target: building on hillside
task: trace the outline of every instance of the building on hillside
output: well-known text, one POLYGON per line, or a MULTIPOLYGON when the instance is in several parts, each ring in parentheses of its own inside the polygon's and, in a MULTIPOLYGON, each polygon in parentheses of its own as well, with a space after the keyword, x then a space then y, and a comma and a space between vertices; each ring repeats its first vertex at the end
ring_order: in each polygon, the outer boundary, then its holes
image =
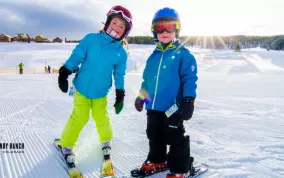
POLYGON ((61 38, 57 37, 54 39, 53 38, 53 43, 62 43, 63 40, 61 38))
POLYGON ((24 34, 22 37, 22 42, 28 42, 28 44, 31 40, 30 36, 28 34, 24 34))
POLYGON ((43 36, 39 35, 38 34, 35 38, 35 42, 42 43, 48 43, 49 42, 48 38, 44 38, 43 36))
POLYGON ((40 35, 37 35, 35 38, 35 42, 44 42, 44 38, 40 35))
POLYGON ((9 42, 13 41, 13 37, 10 36, 5 34, 0 34, 0 42, 9 42))

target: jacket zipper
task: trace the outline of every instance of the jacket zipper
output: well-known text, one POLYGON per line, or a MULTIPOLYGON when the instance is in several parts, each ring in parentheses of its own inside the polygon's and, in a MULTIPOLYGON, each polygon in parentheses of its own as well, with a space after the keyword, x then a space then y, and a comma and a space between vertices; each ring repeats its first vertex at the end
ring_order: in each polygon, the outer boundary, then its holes
POLYGON ((161 56, 158 70, 156 84, 154 95, 154 97, 152 105, 152 110, 154 110, 154 108, 156 97, 158 85, 159 79, 160 69, 161 65, 164 52, 163 50, 162 52, 162 56, 161 56))

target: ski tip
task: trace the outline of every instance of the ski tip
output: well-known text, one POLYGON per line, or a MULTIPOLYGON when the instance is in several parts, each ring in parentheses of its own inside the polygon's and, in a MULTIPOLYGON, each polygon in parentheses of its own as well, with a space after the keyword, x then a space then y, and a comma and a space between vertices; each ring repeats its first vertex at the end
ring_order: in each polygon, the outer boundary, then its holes
POLYGON ((60 141, 60 139, 59 138, 55 138, 54 141, 57 142, 55 141, 60 141))
POLYGON ((207 171, 209 167, 210 166, 204 163, 199 163, 201 164, 196 164, 198 165, 194 166, 195 167, 195 171, 193 175, 192 174, 191 178, 195 178, 195 177, 199 176, 199 175, 204 173, 207 172, 207 171))
POLYGON ((57 147, 61 147, 60 144, 60 139, 54 139, 54 145, 57 147))

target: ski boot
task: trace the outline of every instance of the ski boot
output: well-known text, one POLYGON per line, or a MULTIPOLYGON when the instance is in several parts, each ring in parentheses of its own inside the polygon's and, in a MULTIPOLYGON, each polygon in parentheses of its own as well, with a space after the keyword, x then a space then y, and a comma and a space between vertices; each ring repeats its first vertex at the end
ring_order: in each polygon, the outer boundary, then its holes
POLYGON ((189 177, 189 173, 179 173, 169 172, 166 177, 167 178, 185 178, 189 177))
POLYGON ((83 177, 81 171, 76 167, 75 162, 75 156, 73 152, 73 150, 74 149, 66 147, 68 148, 62 148, 61 151, 64 158, 65 162, 67 166, 67 170, 70 177, 75 178, 79 178, 83 177))
POLYGON ((104 142, 102 145, 102 150, 104 158, 104 160, 106 160, 110 159, 111 145, 109 141, 108 142, 104 142))
POLYGON ((137 168, 131 171, 131 175, 134 177, 143 177, 147 176, 160 172, 164 171, 168 169, 167 167, 167 163, 166 162, 158 163, 153 163, 148 160, 146 160, 142 165, 140 168, 137 168))
POLYGON ((198 174, 201 169, 199 168, 200 169, 195 169, 195 167, 192 167, 188 173, 177 173, 171 172, 167 173, 167 174, 166 178, 188 178, 195 177, 197 174, 198 176, 198 174))
POLYGON ((190 157, 190 168, 189 172, 185 173, 176 173, 171 171, 168 173, 167 174, 166 178, 187 178, 192 176, 195 175, 196 171, 195 173, 195 167, 194 169, 193 164, 194 158, 192 157, 190 157))
POLYGON ((64 159, 69 166, 67 167, 75 167, 75 156, 73 152, 73 149, 71 148, 65 147, 67 148, 62 148, 62 153, 64 157, 64 159))

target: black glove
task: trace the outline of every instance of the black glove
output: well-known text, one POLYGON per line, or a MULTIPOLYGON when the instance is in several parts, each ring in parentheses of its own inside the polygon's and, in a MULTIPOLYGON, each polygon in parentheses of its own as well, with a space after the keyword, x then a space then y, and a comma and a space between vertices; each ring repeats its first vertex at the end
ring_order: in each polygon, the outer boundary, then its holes
POLYGON ((68 69, 63 66, 59 69, 59 75, 58 80, 59 88, 60 88, 62 92, 67 93, 68 89, 68 79, 67 81, 68 75, 70 75, 72 72, 68 70, 68 69))
POLYGON ((137 111, 141 112, 143 109, 143 105, 144 107, 145 100, 140 99, 142 98, 137 97, 134 104, 137 111))
POLYGON ((180 106, 178 111, 179 111, 181 118, 181 119, 186 120, 192 119, 191 118, 193 114, 194 108, 194 103, 195 97, 184 97, 182 102, 180 106))
POLYGON ((120 113, 123 108, 124 99, 125 93, 125 91, 121 89, 116 89, 116 100, 114 105, 115 109, 115 113, 118 114, 120 113))

